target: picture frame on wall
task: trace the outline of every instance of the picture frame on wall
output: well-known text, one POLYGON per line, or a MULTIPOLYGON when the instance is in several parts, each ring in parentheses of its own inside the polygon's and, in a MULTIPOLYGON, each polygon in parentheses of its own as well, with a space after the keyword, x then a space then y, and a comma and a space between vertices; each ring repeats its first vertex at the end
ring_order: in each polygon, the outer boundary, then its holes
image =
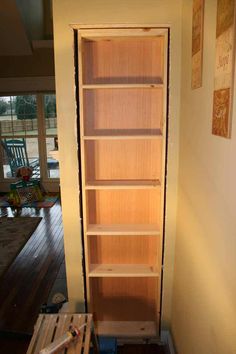
POLYGON ((233 93, 235 50, 235 0, 217 0, 216 38, 216 48, 215 67, 214 82, 213 105, 212 130, 212 134, 230 139, 232 115, 232 105, 233 93))
POLYGON ((192 28, 192 80, 191 85, 192 89, 196 89, 202 87, 203 64, 203 45, 204 23, 204 0, 193 0, 193 5, 192 28))

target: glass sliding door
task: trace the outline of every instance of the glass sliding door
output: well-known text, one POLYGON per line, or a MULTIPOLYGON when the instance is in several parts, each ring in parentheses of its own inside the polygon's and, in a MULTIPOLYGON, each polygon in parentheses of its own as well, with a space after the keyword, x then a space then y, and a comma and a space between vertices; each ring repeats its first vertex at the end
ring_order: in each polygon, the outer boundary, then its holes
POLYGON ((1 151, 1 159, 0 180, 5 181, 16 178, 17 167, 25 165, 30 166, 34 171, 33 178, 41 178, 42 181, 58 181, 59 175, 59 165, 57 152, 58 148, 56 106, 56 98, 54 94, 28 94, 24 95, 6 96, 0 98, 0 129, 1 151))
POLYGON ((2 173, 4 178, 15 178, 17 168, 21 165, 37 166, 39 170, 38 128, 37 108, 36 99, 36 95, 20 95, 18 96, 6 96, 0 98, 0 128, 1 140, 2 162, 2 173))
POLYGON ((44 111, 44 120, 46 148, 47 166, 47 177, 51 179, 52 178, 59 178, 59 172, 58 149, 57 125, 56 106, 56 99, 55 94, 45 94, 43 99, 44 111))

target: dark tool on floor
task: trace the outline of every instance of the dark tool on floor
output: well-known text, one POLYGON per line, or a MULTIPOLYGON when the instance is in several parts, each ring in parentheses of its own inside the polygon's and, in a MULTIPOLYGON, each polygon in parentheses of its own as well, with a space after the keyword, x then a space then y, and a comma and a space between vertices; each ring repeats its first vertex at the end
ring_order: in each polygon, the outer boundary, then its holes
POLYGON ((40 311, 40 313, 49 314, 58 313, 60 309, 61 309, 63 305, 66 301, 67 300, 65 300, 61 302, 56 304, 48 304, 46 303, 42 304, 40 311))

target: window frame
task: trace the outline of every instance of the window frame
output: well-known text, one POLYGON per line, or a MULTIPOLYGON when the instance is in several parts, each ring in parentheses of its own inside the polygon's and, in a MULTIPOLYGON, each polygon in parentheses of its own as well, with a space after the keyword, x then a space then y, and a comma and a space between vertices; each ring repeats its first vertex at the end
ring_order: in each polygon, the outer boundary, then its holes
MULTIPOLYGON (((48 92, 39 92, 41 93, 29 92, 23 94, 26 95, 36 95, 36 100, 37 108, 36 110, 37 114, 38 130, 36 135, 30 134, 23 137, 28 138, 36 138, 38 142, 38 150, 40 169, 40 180, 46 185, 55 184, 59 185, 60 176, 57 178, 53 177, 49 177, 48 173, 47 164, 47 152, 46 139, 52 137, 58 136, 58 134, 47 134, 45 121, 44 100, 44 96, 47 94, 55 94, 55 92, 52 91, 48 92)), ((3 162, 3 156, 1 152, 0 157, 0 166, 1 164, 0 173, 0 183, 7 184, 13 183, 17 178, 11 177, 8 178, 4 177, 3 162)), ((12 93, 8 95, 1 95, 1 97, 22 95, 22 93, 12 93)), ((6 136, 2 135, 0 131, 0 140, 6 138, 6 136)), ((15 138, 23 136, 15 134, 10 136, 15 138)))

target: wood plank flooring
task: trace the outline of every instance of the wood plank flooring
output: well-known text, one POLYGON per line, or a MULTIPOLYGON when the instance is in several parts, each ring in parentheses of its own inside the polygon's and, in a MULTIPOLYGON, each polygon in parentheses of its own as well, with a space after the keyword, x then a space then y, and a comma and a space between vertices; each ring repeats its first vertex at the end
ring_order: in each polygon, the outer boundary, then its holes
MULTIPOLYGON (((0 333, 6 332, 11 333, 32 334, 34 325, 36 321, 41 305, 47 301, 50 290, 54 283, 61 265, 64 260, 63 230, 62 225, 61 207, 59 201, 51 208, 46 209, 23 208, 21 216, 39 216, 43 217, 37 228, 8 270, 0 280, 0 333)), ((9 207, 6 210, 8 216, 13 216, 9 207)))

